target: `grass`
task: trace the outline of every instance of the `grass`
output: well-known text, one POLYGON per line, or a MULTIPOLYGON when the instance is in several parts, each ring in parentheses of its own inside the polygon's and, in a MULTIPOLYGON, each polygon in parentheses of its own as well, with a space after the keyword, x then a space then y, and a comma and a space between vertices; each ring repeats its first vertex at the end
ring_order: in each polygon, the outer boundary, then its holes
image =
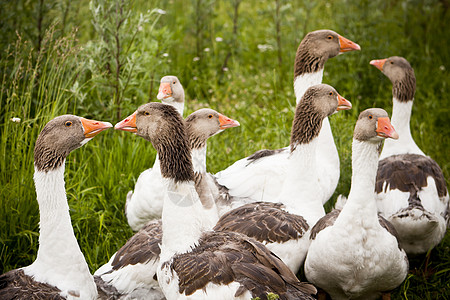
MULTIPOLYGON (((237 36, 233 36, 231 3, 215 1, 202 2, 203 12, 200 42, 193 24, 197 15, 193 3, 179 0, 173 5, 163 1, 148 2, 135 0, 133 8, 136 13, 159 7, 166 11, 154 32, 135 36, 142 47, 154 40, 170 37, 169 49, 166 44, 154 45, 156 66, 145 75, 142 68, 130 81, 133 87, 124 92, 123 118, 148 100, 147 93, 154 100, 159 78, 168 74, 177 75, 185 87, 187 102, 187 114, 201 107, 210 107, 240 122, 240 127, 227 130, 208 142, 208 170, 216 173, 237 160, 263 148, 279 148, 288 145, 295 102, 292 84, 292 64, 298 44, 307 31, 323 28, 330 28, 360 44, 363 50, 346 54, 332 59, 326 65, 324 82, 332 85, 353 104, 353 109, 332 116, 330 120, 341 161, 341 178, 335 194, 326 208, 330 209, 338 194, 347 194, 350 187, 351 138, 358 112, 370 107, 382 107, 391 112, 391 82, 370 64, 369 60, 396 55, 405 56, 414 68, 417 79, 417 89, 411 124, 412 134, 420 148, 440 164, 449 185, 450 167, 447 150, 450 146, 449 101, 448 97, 450 57, 447 38, 450 34, 447 9, 437 1, 333 1, 311 4, 307 1, 283 1, 281 39, 283 66, 278 68, 277 49, 260 52, 257 46, 262 43, 275 47, 274 4, 270 1, 257 3, 241 2, 237 36), (226 70, 222 70, 224 59, 229 50, 229 41, 237 41, 226 70), (197 45, 201 46, 201 53, 197 53, 197 45)), ((57 115, 71 113, 113 123, 117 123, 106 79, 99 80, 89 67, 88 42, 95 43, 94 32, 89 26, 89 14, 85 12, 71 17, 83 30, 60 36, 57 26, 48 30, 41 44, 43 49, 38 53, 35 46, 21 35, 10 42, 8 51, 0 54, 1 85, 0 98, 0 273, 28 265, 36 258, 39 219, 33 181, 33 147, 38 134, 47 121, 57 115), (20 123, 11 122, 12 117, 22 118, 20 123)), ((133 234, 126 222, 124 207, 126 193, 132 189, 139 174, 152 165, 156 153, 148 142, 129 134, 110 130, 102 133, 85 146, 69 155, 66 162, 66 187, 73 227, 81 248, 92 271, 102 265, 133 234)), ((450 299, 450 233, 444 239, 431 253, 428 267, 434 274, 424 274, 425 256, 411 258, 412 270, 403 284, 394 291, 392 299, 450 299)), ((80 0, 76 7, 88 7, 86 0, 80 0)), ((142 66, 151 66, 151 60, 142 66)))

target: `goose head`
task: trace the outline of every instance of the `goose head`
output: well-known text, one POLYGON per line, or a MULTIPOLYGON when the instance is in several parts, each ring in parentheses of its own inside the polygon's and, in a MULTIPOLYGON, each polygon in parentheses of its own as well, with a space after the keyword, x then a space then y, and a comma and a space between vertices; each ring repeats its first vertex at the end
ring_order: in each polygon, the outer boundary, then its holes
POLYGON ((113 127, 109 122, 103 122, 91 120, 73 115, 63 115, 55 118, 48 122, 40 133, 36 142, 34 153, 35 165, 39 171, 48 171, 56 168, 62 165, 65 159, 70 152, 82 146, 103 130, 113 127))
POLYGON ((161 173, 163 177, 173 179, 177 182, 193 180, 193 170, 190 152, 190 147, 184 121, 181 116, 173 106, 160 103, 153 102, 142 105, 131 115, 115 125, 115 129, 131 132, 151 142, 160 157, 161 166, 161 173))
POLYGON ((187 117, 185 120, 192 147, 200 147, 205 146, 207 139, 212 136, 219 133, 228 128, 240 126, 239 122, 217 112, 217 111, 208 108, 204 108, 198 110, 187 117))
POLYGON ((335 88, 327 84, 319 84, 311 87, 306 91, 301 102, 301 106, 305 107, 309 107, 318 113, 320 117, 324 118, 329 116, 341 110, 347 110, 352 108, 352 104, 338 93, 335 88))
POLYGON ((355 126, 354 135, 354 139, 362 142, 366 142, 378 144, 387 138, 398 139, 399 135, 395 130, 391 123, 388 115, 386 111, 380 108, 371 108, 365 110, 361 112, 355 126))
POLYGON ((378 68, 383 74, 389 78, 393 85, 393 91, 394 97, 400 101, 408 101, 413 99, 414 97, 416 86, 416 81, 414 71, 409 62, 405 58, 397 56, 393 56, 385 59, 374 60, 370 61, 370 64, 378 68))
POLYGON ((185 95, 183 87, 179 80, 176 76, 169 75, 163 77, 160 82, 159 93, 158 91, 157 99, 161 101, 166 104, 171 104, 175 102, 180 103, 184 103, 185 99, 185 95))
POLYGON ((362 49, 359 45, 331 30, 317 30, 308 33, 304 38, 301 43, 299 47, 304 51, 315 57, 322 57, 326 60, 330 58, 334 57, 342 53, 362 49))

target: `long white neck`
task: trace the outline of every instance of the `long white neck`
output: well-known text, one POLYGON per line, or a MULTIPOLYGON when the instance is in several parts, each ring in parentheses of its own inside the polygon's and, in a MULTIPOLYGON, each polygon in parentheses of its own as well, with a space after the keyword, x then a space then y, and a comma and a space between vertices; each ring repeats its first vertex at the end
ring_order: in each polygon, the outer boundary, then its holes
MULTIPOLYGON (((331 173, 336 185, 339 178, 339 157, 332 133, 330 123, 327 116, 323 121, 321 130, 319 134, 319 142, 318 153, 323 166, 325 166, 331 173)), ((313 73, 307 73, 297 76, 294 80, 294 88, 297 105, 309 87, 322 83, 324 69, 323 68, 318 71, 313 73)))
POLYGON ((191 149, 191 155, 193 166, 194 173, 201 176, 200 182, 196 183, 196 189, 202 203, 206 218, 204 221, 204 224, 207 229, 212 229, 217 222, 219 218, 218 210, 215 199, 215 195, 219 192, 211 190, 212 186, 216 186, 208 184, 209 179, 208 175, 206 171, 206 159, 207 149, 206 145, 201 148, 195 148, 191 149))
POLYGON ((205 211, 198 195, 193 181, 176 183, 173 179, 167 178, 163 178, 167 191, 164 201, 162 216, 162 224, 163 234, 160 259, 162 263, 170 259, 175 254, 188 252, 197 242, 204 231, 212 228, 209 223, 207 214, 205 211))
POLYGON ((183 116, 184 108, 184 101, 182 102, 174 101, 176 100, 172 97, 161 100, 163 101, 162 102, 162 103, 170 105, 174 107, 178 112, 182 116, 183 116))
POLYGON ((64 162, 61 167, 51 171, 45 172, 35 169, 34 178, 40 213, 40 226, 39 247, 36 260, 33 264, 23 269, 26 274, 34 277, 36 281, 48 283, 57 287, 65 294, 71 291, 80 293, 80 299, 93 299, 97 296, 97 292, 93 278, 90 273, 89 269, 75 237, 71 222, 65 189, 64 176, 64 162))
POLYGON ((360 219, 364 222, 374 223, 378 223, 377 211, 374 193, 375 183, 378 165, 378 143, 362 142, 354 139, 352 145, 352 172, 351 187, 348 199, 341 214, 340 218, 360 219))
POLYGON ((416 144, 411 134, 410 127, 410 121, 413 103, 413 101, 401 102, 395 98, 393 98, 393 108, 391 122, 395 129, 399 135, 399 139, 397 140, 390 139, 386 140, 381 154, 380 159, 393 155, 400 154, 404 154, 408 153, 413 154, 425 155, 416 144))
POLYGON ((303 216, 308 222, 310 226, 314 225, 318 219, 325 215, 325 211, 322 204, 322 199, 321 190, 317 182, 310 178, 317 178, 317 172, 316 151, 318 143, 318 138, 316 137, 308 143, 299 145, 291 152, 285 181, 283 185, 281 193, 278 200, 286 205, 289 212, 303 216))
POLYGON ((322 82, 322 81, 324 69, 323 68, 318 71, 313 73, 305 73, 298 76, 294 79, 294 90, 296 98, 296 103, 298 104, 301 99, 308 88, 315 85, 323 83, 322 82))
POLYGON ((195 172, 206 174, 206 160, 207 146, 200 148, 191 149, 191 154, 194 171, 195 172))

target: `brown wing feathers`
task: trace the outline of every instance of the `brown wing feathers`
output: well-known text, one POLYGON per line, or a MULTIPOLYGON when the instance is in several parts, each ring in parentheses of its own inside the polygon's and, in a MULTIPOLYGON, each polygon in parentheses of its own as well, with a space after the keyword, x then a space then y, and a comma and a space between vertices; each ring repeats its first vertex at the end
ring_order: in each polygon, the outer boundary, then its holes
POLYGON ((0 276, 0 299, 19 299, 42 300, 46 299, 53 300, 61 300, 66 299, 60 295, 61 291, 57 288, 48 284, 35 281, 32 277, 25 275, 24 271, 19 269, 15 269, 17 270, 12 270, 0 276))
POLYGON ((286 295, 292 295, 292 291, 288 294, 288 287, 296 289, 296 293, 304 299, 308 299, 310 293, 315 293, 315 289, 312 285, 300 283, 293 273, 277 257, 261 244, 249 238, 237 233, 227 232, 215 232, 213 233, 205 233, 200 240, 199 245, 190 252, 175 256, 173 260, 173 268, 179 278, 179 292, 190 295, 199 289, 204 289, 209 282, 217 284, 228 284, 234 281, 240 282, 241 286, 238 290, 236 296, 243 293, 247 289, 251 291, 253 297, 267 298, 267 293, 272 292, 280 295, 280 299, 289 299, 286 295))
POLYGON ((375 189, 377 193, 385 192, 388 187, 391 189, 398 189, 404 192, 415 192, 422 188, 427 186, 427 178, 430 176, 434 178, 436 185, 439 197, 443 197, 447 194, 446 183, 442 171, 437 163, 433 160, 425 156, 414 154, 403 154, 401 155, 394 155, 384 159, 379 162, 375 189), (384 182, 388 183, 383 190, 384 182))
POLYGON ((305 219, 300 216, 288 213, 282 210, 284 204, 278 203, 274 203, 256 202, 254 203, 246 204, 227 213, 222 216, 214 228, 215 231, 230 231, 242 233, 253 238, 260 242, 285 242, 289 240, 301 238, 309 228, 305 219))

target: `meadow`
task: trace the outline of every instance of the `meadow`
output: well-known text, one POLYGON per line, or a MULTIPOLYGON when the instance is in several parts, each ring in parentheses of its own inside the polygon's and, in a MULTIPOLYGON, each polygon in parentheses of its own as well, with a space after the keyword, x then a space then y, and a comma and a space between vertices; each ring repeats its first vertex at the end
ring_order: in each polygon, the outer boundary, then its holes
MULTIPOLYGON (((208 170, 214 173, 260 149, 275 149, 288 145, 295 104, 293 85, 293 63, 298 44, 307 32, 319 29, 331 29, 359 44, 363 50, 348 53, 329 60, 326 65, 323 82, 334 86, 341 95, 353 103, 352 110, 333 115, 330 120, 341 161, 341 175, 338 188, 326 207, 329 212, 339 194, 347 194, 350 188, 352 131, 359 112, 371 106, 392 110, 391 82, 369 61, 396 55, 405 57, 415 70, 417 85, 411 123, 412 134, 418 146, 441 166, 449 187, 450 163, 448 157, 450 145, 450 50, 450 16, 448 0, 338 0, 326 1, 288 0, 260 1, 228 0, 159 0, 143 1, 104 0, 6 1, 0 2, 0 99, 0 273, 28 265, 35 259, 38 245, 39 213, 33 181, 33 147, 40 130, 53 117, 66 113, 116 123, 130 114, 141 104, 156 100, 160 77, 175 74, 186 89, 186 115, 202 107, 210 107, 240 122, 241 126, 226 131, 208 141, 208 170)), ((151 144, 128 133, 107 130, 67 158, 65 180, 73 227, 81 248, 92 271, 106 262, 133 234, 127 224, 124 212, 125 197, 142 171, 153 165, 156 153, 151 144)), ((394 291, 392 299, 450 299, 450 235, 448 231, 443 241, 430 253, 427 270, 425 256, 411 258, 411 270, 405 282, 394 291)))

